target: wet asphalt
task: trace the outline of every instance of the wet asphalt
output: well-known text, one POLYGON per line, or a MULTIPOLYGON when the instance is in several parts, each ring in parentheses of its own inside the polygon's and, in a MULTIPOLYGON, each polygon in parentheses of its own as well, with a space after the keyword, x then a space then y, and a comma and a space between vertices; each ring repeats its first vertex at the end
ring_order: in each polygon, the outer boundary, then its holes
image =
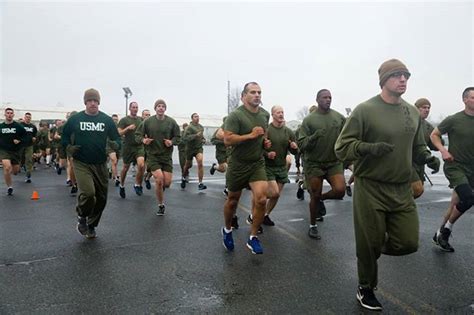
MULTIPOLYGON (((121 199, 115 186, 110 181, 108 203, 97 231, 98 237, 94 240, 87 240, 76 231, 75 197, 70 196, 64 173, 60 176, 42 164, 33 174, 33 183, 26 184, 22 173, 14 178, 14 196, 7 197, 3 178, 0 186, 0 314, 27 313, 57 314, 74 313, 115 313, 123 314, 152 313, 267 314, 328 314, 371 313, 360 308, 356 300, 357 275, 351 198, 346 196, 344 200, 326 201, 327 213, 325 221, 319 224, 322 240, 308 238, 308 193, 305 201, 297 201, 294 171, 271 217, 277 225, 265 228, 260 238, 264 251, 264 255, 252 255, 245 245, 250 229, 244 221, 250 210, 249 191, 244 193, 238 209, 240 228, 233 233, 236 247, 234 252, 226 252, 223 246, 220 231, 223 224, 224 178, 222 174, 208 175, 212 156, 206 158, 205 183, 209 188, 203 192, 197 191, 196 166, 192 168, 191 181, 184 191, 179 186, 179 172, 176 166, 172 187, 165 192, 166 216, 156 217, 157 203, 153 191, 145 189, 143 197, 133 193, 133 175, 130 171, 126 185, 127 199, 121 199), (30 199, 33 190, 37 190, 41 199, 34 201, 30 199)), ((431 240, 449 203, 451 192, 442 173, 429 176, 435 185, 425 184, 425 194, 417 200, 420 219, 420 246, 417 253, 402 257, 382 256, 379 262, 379 284, 376 293, 387 314, 442 313, 474 314, 474 230, 474 212, 468 212, 455 224, 451 244, 457 250, 453 253, 441 252, 431 240)))

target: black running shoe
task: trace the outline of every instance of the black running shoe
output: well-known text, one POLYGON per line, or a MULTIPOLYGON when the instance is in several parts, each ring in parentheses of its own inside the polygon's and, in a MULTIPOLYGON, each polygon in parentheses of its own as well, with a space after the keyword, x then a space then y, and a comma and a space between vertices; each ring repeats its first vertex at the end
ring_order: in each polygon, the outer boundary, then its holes
POLYGON ((76 194, 78 192, 78 188, 77 185, 73 185, 71 188, 70 194, 76 194))
POLYGON ((298 190, 297 191, 296 196, 298 200, 304 200, 304 189, 300 186, 298 186, 298 190))
POLYGON ((347 196, 352 197, 352 190, 350 185, 347 185, 346 188, 346 192, 347 196))
POLYGON ((316 239, 321 239, 321 235, 320 237, 317 227, 318 226, 313 226, 309 228, 308 233, 309 237, 316 239))
POLYGON ((210 169, 210 174, 213 175, 214 175, 214 174, 216 170, 215 168, 216 164, 217 163, 213 163, 210 169))
POLYGON ((126 196, 125 191, 125 187, 119 187, 119 194, 121 198, 125 198, 126 196))
POLYGON ((115 180, 115 185, 117 188, 120 184, 120 180, 116 179, 115 180))
POLYGON ((201 182, 198 186, 198 190, 203 190, 207 189, 207 186, 202 183, 201 182))
POLYGON ((318 216, 317 218, 316 216, 316 221, 321 222, 325 221, 324 220, 324 217, 320 216, 318 216))
POLYGON ((68 186, 72 186, 72 182, 69 178, 66 182, 67 187, 68 186))
POLYGON ((134 188, 135 192, 138 196, 142 196, 143 193, 142 186, 136 186, 135 184, 134 188))
POLYGON ((88 232, 88 227, 86 221, 86 217, 84 217, 78 216, 77 231, 82 235, 86 235, 87 230, 88 232))
POLYGON ((150 180, 147 179, 143 182, 145 182, 145 186, 147 190, 150 190, 151 188, 151 184, 150 180))
POLYGON ((270 219, 269 215, 266 215, 264 216, 263 225, 271 226, 273 226, 276 224, 270 219))
POLYGON ((12 196, 13 194, 13 188, 11 187, 10 186, 7 190, 7 194, 8 196, 12 196))
POLYGON ((253 220, 250 214, 249 214, 246 220, 246 222, 249 226, 250 225, 253 223, 253 220))
POLYGON ((61 175, 62 171, 62 167, 58 165, 56 168, 57 175, 61 175))
POLYGON ((156 213, 157 216, 163 216, 165 213, 165 205, 162 204, 161 206, 160 204, 156 213))
POLYGON ((382 310, 382 306, 375 296, 373 290, 374 289, 358 287, 357 294, 356 296, 361 306, 367 309, 375 311, 380 311, 382 310))
POLYGON ((88 226, 88 227, 87 231, 85 235, 87 239, 93 239, 97 237, 95 229, 96 228, 92 226, 88 226))
POLYGON ((233 216, 232 220, 231 225, 233 229, 238 229, 239 227, 238 221, 238 217, 236 215, 234 216, 233 216))
POLYGON ((227 197, 228 197, 228 190, 226 187, 223 191, 224 196, 227 197))
POLYGON ((449 244, 449 238, 451 235, 451 230, 447 228, 443 227, 442 227, 440 231, 440 233, 437 237, 437 245, 444 251, 449 252, 453 252, 455 251, 453 247, 449 244))
POLYGON ((182 177, 180 187, 183 189, 185 189, 186 185, 186 178, 184 177, 182 177))
POLYGON ((263 232, 263 227, 261 226, 260 225, 257 231, 257 234, 262 234, 263 232))
POLYGON ((31 180, 31 176, 30 178, 29 176, 25 178, 25 183, 31 183, 32 181, 31 180))

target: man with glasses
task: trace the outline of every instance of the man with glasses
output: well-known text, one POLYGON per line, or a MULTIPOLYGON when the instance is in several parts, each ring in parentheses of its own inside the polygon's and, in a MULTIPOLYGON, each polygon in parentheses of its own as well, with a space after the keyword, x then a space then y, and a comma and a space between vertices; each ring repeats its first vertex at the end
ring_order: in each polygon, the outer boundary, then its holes
POLYGON ((355 186, 353 201, 354 223, 359 284, 356 297, 362 307, 372 310, 382 310, 382 306, 375 296, 373 290, 377 287, 378 281, 377 261, 381 254, 397 256, 405 255, 418 251, 419 225, 417 210, 411 188, 412 157, 419 163, 425 163, 432 156, 426 147, 421 126, 421 121, 418 110, 400 97, 405 93, 410 73, 405 65, 397 59, 392 59, 383 63, 378 70, 381 93, 357 106, 348 119, 335 145, 336 155, 342 160, 354 162, 355 186))

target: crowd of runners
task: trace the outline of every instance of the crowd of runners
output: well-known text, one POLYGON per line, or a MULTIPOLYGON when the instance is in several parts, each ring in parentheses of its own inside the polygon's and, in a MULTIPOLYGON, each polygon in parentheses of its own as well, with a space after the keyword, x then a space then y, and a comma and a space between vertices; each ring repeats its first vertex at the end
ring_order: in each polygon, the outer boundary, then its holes
MULTIPOLYGON (((419 239, 419 223, 415 199, 422 195, 426 176, 425 165, 435 173, 439 171, 440 161, 430 150, 440 151, 444 164, 444 173, 453 191, 450 205, 433 237, 433 243, 445 252, 454 252, 449 240, 454 224, 474 203, 474 87, 468 87, 462 93, 464 109, 446 118, 435 128, 427 120, 432 105, 428 99, 420 98, 412 106, 403 99, 411 73, 401 61, 392 58, 383 63, 378 70, 381 93, 359 104, 347 118, 331 108, 332 96, 329 89, 320 89, 316 95, 316 103, 295 132, 286 126, 283 106, 273 106, 269 113, 261 106, 262 92, 258 82, 249 82, 242 88, 241 105, 225 118, 210 140, 215 147, 215 161, 209 170, 210 175, 225 173, 224 225, 221 230, 223 246, 230 252, 234 249, 233 230, 240 228, 236 211, 243 189, 250 190, 252 213, 244 220, 252 226, 246 245, 253 254, 263 254, 263 249, 258 238, 264 226, 273 226, 277 224, 269 217, 277 204, 284 185, 289 182, 288 174, 293 154, 298 175, 303 174, 297 185, 296 197, 302 201, 309 192, 309 237, 319 241, 322 237, 317 222, 323 221, 326 213, 324 201, 330 199, 342 199, 346 194, 353 197, 354 223, 359 284, 356 296, 361 306, 373 310, 383 309, 374 293, 378 283, 377 262, 381 254, 399 256, 417 252, 419 239), (344 175, 345 168, 354 172, 347 184, 344 175), (330 190, 323 192, 323 180, 329 182, 330 190), (450 143, 447 149, 442 137, 445 133, 450 143)), ((139 196, 143 195, 143 183, 148 190, 152 189, 152 177, 157 201, 156 215, 165 215, 165 190, 171 186, 173 167, 172 152, 176 145, 179 152, 180 186, 183 191, 189 184, 189 170, 196 161, 199 191, 205 190, 203 158, 204 130, 198 113, 190 114, 190 122, 180 127, 174 119, 166 115, 167 103, 159 98, 154 104, 155 115, 144 109, 140 117, 138 102, 130 102, 127 117, 109 116, 99 110, 100 94, 95 88, 84 92, 85 110, 69 113, 65 121, 57 120, 51 128, 47 124, 33 125, 30 112, 19 121, 14 121, 14 108, 5 108, 5 121, 0 124, 0 156, 7 196, 14 196, 13 176, 24 170, 26 183, 31 183, 33 170, 40 163, 54 168, 57 173, 67 172, 67 184, 71 186, 71 194, 77 194, 78 231, 88 239, 93 239, 107 200, 109 178, 113 181, 121 198, 127 197, 126 183, 127 173, 133 166, 136 170, 132 192, 139 196), (123 160, 122 169, 118 169, 119 158, 123 160)))

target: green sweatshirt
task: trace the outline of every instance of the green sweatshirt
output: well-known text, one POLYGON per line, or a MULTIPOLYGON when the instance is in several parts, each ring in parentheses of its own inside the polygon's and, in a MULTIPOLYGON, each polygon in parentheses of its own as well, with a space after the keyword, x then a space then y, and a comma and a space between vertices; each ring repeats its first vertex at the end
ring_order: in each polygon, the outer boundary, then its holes
POLYGON ((154 115, 146 119, 135 132, 135 138, 138 143, 141 143, 145 136, 154 139, 150 144, 144 146, 146 150, 147 154, 159 157, 172 158, 173 146, 167 147, 164 144, 164 138, 172 141, 174 146, 180 142, 180 133, 179 126, 173 118, 165 115, 163 120, 159 120, 156 115, 154 115))
MULTIPOLYGON (((267 131, 270 114, 260 106, 258 113, 253 113, 246 109, 244 105, 241 105, 232 112, 230 113, 225 122, 225 130, 238 135, 243 135, 251 133, 253 128, 258 126, 262 128, 267 131)), ((230 161, 238 163, 255 162, 263 159, 263 143, 264 137, 260 136, 255 139, 245 141, 233 146, 232 150, 230 153, 230 161)))
POLYGON ((379 94, 356 107, 347 121, 335 145, 335 152, 339 160, 354 161, 354 173, 356 177, 362 177, 377 181, 396 184, 406 183, 411 180, 412 160, 421 164, 431 155, 426 146, 421 125, 421 119, 417 109, 403 100, 397 105, 385 103, 379 94), (393 151, 381 157, 377 157, 367 154, 362 156, 357 149, 362 142, 369 143, 383 142, 394 145, 393 151))
POLYGON ((286 166, 286 157, 289 151, 293 154, 297 153, 297 150, 291 149, 289 141, 296 141, 295 136, 292 130, 285 126, 277 127, 270 123, 269 125, 267 134, 268 138, 271 142, 271 148, 267 149, 264 155, 265 157, 265 164, 268 166, 286 166), (272 151, 276 152, 276 155, 274 159, 269 159, 267 154, 272 151))
POLYGON ((193 152, 202 149, 203 145, 203 135, 204 129, 202 125, 198 124, 194 124, 191 122, 185 130, 184 133, 183 137, 185 141, 187 147, 185 148, 189 151, 193 152), (198 134, 200 131, 201 135, 199 137, 198 134))
POLYGON ((142 145, 141 143, 137 143, 135 137, 135 132, 138 128, 142 122, 142 118, 137 116, 135 118, 128 116, 121 118, 117 126, 117 128, 124 129, 130 125, 134 124, 136 126, 135 130, 128 130, 124 135, 124 146, 138 146, 142 145))
POLYGON ((111 117, 100 111, 96 116, 87 115, 84 110, 68 118, 63 130, 61 140, 61 145, 66 149, 69 144, 80 146, 79 151, 73 155, 73 158, 88 164, 100 164, 105 163, 107 159, 106 148, 107 138, 114 140, 120 146, 121 140, 114 122, 111 117), (71 143, 72 136, 75 143, 71 143))
POLYGON ((304 155, 304 161, 321 163, 334 162, 338 160, 334 151, 334 145, 345 123, 345 117, 336 111, 331 109, 326 113, 322 113, 317 110, 314 111, 304 118, 299 131, 298 143, 300 150, 304 155), (314 133, 319 130, 324 130, 325 134, 321 137, 315 138, 314 133))
POLYGON ((441 134, 448 133, 449 146, 448 150, 454 158, 455 161, 465 164, 474 165, 474 125, 474 116, 467 115, 463 110, 444 119, 437 127, 441 134))
POLYGON ((27 137, 27 133, 24 127, 20 123, 13 121, 8 124, 4 122, 0 124, 0 149, 7 151, 18 151, 21 147, 25 145, 25 142, 27 137), (12 141, 16 139, 20 141, 17 145, 12 141))

